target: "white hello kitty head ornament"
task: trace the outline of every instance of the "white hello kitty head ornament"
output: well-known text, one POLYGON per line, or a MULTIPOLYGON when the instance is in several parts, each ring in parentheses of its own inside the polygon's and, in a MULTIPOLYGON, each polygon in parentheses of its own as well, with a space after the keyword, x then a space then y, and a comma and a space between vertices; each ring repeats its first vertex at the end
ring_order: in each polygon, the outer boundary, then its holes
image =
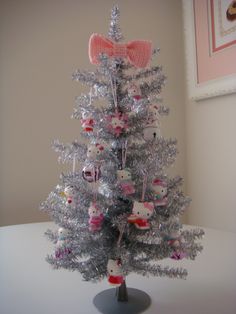
POLYGON ((92 144, 88 145, 87 153, 87 157, 90 159, 96 159, 96 157, 101 155, 104 150, 104 146, 98 143, 94 144, 92 144))

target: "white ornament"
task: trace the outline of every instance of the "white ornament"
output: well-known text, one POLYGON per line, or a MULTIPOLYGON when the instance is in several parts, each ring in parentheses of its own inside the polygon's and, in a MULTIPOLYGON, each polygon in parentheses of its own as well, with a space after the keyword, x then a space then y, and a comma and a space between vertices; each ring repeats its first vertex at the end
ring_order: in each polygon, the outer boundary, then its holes
POLYGON ((126 170, 128 169, 124 169, 122 170, 118 170, 117 173, 117 177, 119 181, 122 181, 131 180, 131 175, 130 171, 126 170))
POLYGON ((77 191, 75 187, 71 185, 69 185, 65 187, 64 192, 65 195, 67 199, 67 202, 70 204, 74 202, 76 194, 77 194, 77 191))
POLYGON ((140 100, 141 98, 141 91, 140 87, 134 84, 131 84, 128 89, 128 93, 129 97, 131 97, 135 100, 140 100))
POLYGON ((88 145, 87 153, 87 157, 90 159, 96 159, 97 156, 101 155, 101 154, 104 150, 104 146, 98 143, 94 144, 92 144, 88 145))
POLYGON ((152 126, 146 126, 144 130, 143 131, 143 138, 146 140, 152 140, 157 138, 160 137, 160 129, 158 127, 152 126))

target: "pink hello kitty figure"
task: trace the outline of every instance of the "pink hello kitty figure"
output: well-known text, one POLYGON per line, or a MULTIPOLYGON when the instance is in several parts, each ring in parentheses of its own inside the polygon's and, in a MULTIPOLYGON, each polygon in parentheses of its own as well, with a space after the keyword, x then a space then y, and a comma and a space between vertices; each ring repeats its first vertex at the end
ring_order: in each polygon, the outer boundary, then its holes
POLYGON ((94 127, 94 120, 90 114, 85 112, 83 112, 82 115, 81 123, 82 125, 83 131, 88 132, 92 132, 94 127))
POLYGON ((122 275, 122 267, 120 259, 114 260, 109 258, 107 266, 108 276, 108 281, 111 285, 115 286, 119 286, 124 282, 124 278, 122 275))
POLYGON ((96 159, 96 157, 101 155, 104 150, 104 146, 98 143, 94 144, 92 144, 88 145, 87 152, 87 157, 90 159, 96 159))
POLYGON ((134 84, 131 84, 128 89, 128 93, 129 97, 131 97, 135 100, 133 101, 137 101, 141 99, 142 98, 141 95, 141 91, 140 87, 134 84))
POLYGON ((68 232, 67 230, 63 228, 59 228, 58 231, 58 239, 56 245, 55 256, 57 259, 64 258, 66 255, 71 254, 71 250, 68 244, 67 238, 68 234, 68 232))
POLYGON ((117 172, 117 176, 118 182, 124 195, 129 195, 135 193, 135 190, 134 185, 131 178, 131 174, 129 170, 125 169, 121 170, 118 170, 117 172))
POLYGON ((143 230, 147 230, 150 228, 150 224, 148 223, 148 219, 150 219, 153 214, 154 206, 155 205, 151 202, 142 202, 134 201, 132 212, 132 214, 128 217, 128 221, 129 223, 133 223, 137 229, 143 230))
POLYGON ((101 230, 101 226, 104 219, 104 215, 103 214, 99 209, 96 204, 97 203, 93 203, 95 202, 91 203, 89 209, 88 208, 89 218, 89 230, 92 231, 97 231, 101 230))
POLYGON ((65 195, 67 199, 67 203, 70 204, 74 203, 77 192, 76 188, 72 185, 67 185, 64 190, 64 195, 65 195))
POLYGON ((163 206, 167 205, 167 183, 162 180, 157 178, 157 179, 154 180, 152 184, 152 188, 155 193, 155 194, 156 200, 155 198, 154 204, 157 206, 163 206))

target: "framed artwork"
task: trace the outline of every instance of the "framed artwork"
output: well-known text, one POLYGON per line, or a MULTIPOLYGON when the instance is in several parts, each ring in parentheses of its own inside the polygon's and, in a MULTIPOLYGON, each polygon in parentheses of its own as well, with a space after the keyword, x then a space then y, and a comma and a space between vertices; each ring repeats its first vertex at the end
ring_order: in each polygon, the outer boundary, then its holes
POLYGON ((182 0, 183 5, 184 23, 185 43, 187 67, 187 75, 188 95, 190 99, 198 100, 236 92, 236 0, 182 0))

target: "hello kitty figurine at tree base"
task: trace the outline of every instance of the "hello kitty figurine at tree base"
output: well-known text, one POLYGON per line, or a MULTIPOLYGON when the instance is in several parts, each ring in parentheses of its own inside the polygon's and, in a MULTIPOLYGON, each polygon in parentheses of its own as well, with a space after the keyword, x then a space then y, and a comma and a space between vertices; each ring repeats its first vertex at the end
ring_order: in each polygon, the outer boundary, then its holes
POLYGON ((132 213, 128 218, 128 222, 135 225, 136 228, 142 230, 146 230, 150 229, 150 225, 148 221, 148 219, 150 219, 153 213, 154 208, 154 204, 151 202, 142 202, 134 201, 132 212, 132 213))
POLYGON ((87 113, 83 112, 82 115, 81 123, 82 125, 83 131, 88 132, 93 132, 94 126, 94 120, 91 115, 90 115, 87 113))
POLYGON ((108 281, 110 285, 119 287, 124 281, 124 278, 122 274, 122 267, 120 259, 112 260, 114 259, 109 259, 108 262, 107 266, 108 276, 108 281))
POLYGON ((96 204, 97 203, 93 203, 95 202, 91 203, 89 209, 88 208, 89 218, 89 230, 92 231, 100 231, 101 229, 102 223, 104 219, 104 215, 103 214, 99 209, 96 204))
POLYGON ((59 228, 58 231, 58 239, 56 244, 55 257, 58 259, 60 259, 64 257, 69 254, 71 254, 71 250, 69 246, 68 248, 68 243, 67 238, 68 232, 67 230, 63 228, 59 228))
POLYGON ((167 196, 167 183, 164 181, 160 179, 156 178, 152 183, 152 188, 155 193, 155 200, 154 202, 155 206, 166 206, 168 201, 167 196))
POLYGON ((128 169, 124 169, 122 170, 118 170, 117 172, 117 176, 118 182, 123 194, 126 195, 130 195, 136 192, 135 191, 134 185, 131 178, 131 174, 129 170, 128 169))

